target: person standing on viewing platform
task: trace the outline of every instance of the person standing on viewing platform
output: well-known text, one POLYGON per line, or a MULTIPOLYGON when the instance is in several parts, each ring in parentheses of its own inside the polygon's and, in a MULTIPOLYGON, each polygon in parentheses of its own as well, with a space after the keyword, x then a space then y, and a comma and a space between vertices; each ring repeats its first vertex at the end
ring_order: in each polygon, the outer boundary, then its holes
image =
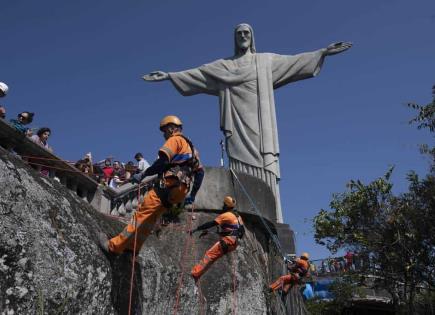
MULTIPOLYGON (((52 148, 48 145, 48 139, 51 135, 51 131, 48 127, 44 127, 39 129, 36 135, 32 135, 30 138, 31 140, 42 147, 48 151, 52 153, 53 152, 52 148)), ((48 177, 50 174, 50 169, 46 167, 41 165, 40 170, 40 175, 43 176, 48 177)), ((37 160, 34 162, 38 164, 43 163, 43 161, 37 160)))
POLYGON ((112 189, 116 189, 120 187, 124 182, 119 176, 115 174, 111 180, 110 179, 109 187, 114 188, 112 189))
POLYGON ((0 119, 6 119, 6 109, 2 106, 0 106, 0 119))
POLYGON ((90 176, 92 176, 94 172, 93 169, 92 159, 92 155, 90 151, 89 153, 86 154, 83 159, 79 160, 75 165, 75 167, 79 169, 82 172, 90 176))
MULTIPOLYGON (((0 97, 2 97, 6 96, 7 93, 9 88, 8 87, 5 83, 1 82, 0 83, 0 97)), ((0 105, 0 119, 6 119, 6 111, 5 107, 4 107, 0 105)))
POLYGON ((2 97, 6 96, 7 92, 8 92, 9 88, 4 82, 0 82, 0 97, 2 97))
POLYGON ((49 138, 51 134, 51 130, 49 128, 45 127, 43 127, 38 130, 36 135, 31 136, 31 140, 35 142, 37 144, 41 146, 50 152, 53 152, 52 148, 48 145, 48 138, 49 138))
POLYGON ((18 131, 26 135, 27 136, 31 136, 32 130, 24 126, 29 124, 33 121, 34 113, 26 111, 19 113, 17 119, 12 119, 10 120, 10 124, 18 131))
POLYGON ((128 161, 125 166, 125 181, 129 181, 132 175, 136 173, 137 169, 137 167, 135 166, 133 161, 128 161))
POLYGON ((102 168, 103 174, 104 183, 107 185, 109 184, 111 179, 113 175, 113 168, 111 164, 111 160, 109 158, 106 158, 105 162, 104 160, 104 167, 102 168))
POLYGON ((114 161, 113 166, 113 176, 118 176, 120 180, 124 180, 125 178, 125 170, 123 166, 122 166, 120 161, 114 161))
POLYGON ((137 152, 134 157, 137 162, 138 162, 137 167, 137 173, 141 173, 145 171, 150 165, 149 164, 144 158, 142 154, 143 153, 137 152))

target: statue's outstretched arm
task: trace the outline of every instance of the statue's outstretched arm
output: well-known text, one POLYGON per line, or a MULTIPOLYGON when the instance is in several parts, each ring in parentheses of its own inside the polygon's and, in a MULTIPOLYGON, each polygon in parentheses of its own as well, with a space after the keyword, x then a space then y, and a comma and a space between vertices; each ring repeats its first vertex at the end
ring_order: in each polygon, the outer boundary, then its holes
POLYGON ((352 43, 350 42, 337 42, 331 44, 326 48, 324 48, 323 52, 325 56, 329 56, 341 53, 351 48, 352 47, 352 43))
POLYGON ((159 81, 168 80, 169 78, 169 74, 165 72, 161 71, 154 71, 150 73, 143 76, 142 79, 149 82, 155 82, 159 81))

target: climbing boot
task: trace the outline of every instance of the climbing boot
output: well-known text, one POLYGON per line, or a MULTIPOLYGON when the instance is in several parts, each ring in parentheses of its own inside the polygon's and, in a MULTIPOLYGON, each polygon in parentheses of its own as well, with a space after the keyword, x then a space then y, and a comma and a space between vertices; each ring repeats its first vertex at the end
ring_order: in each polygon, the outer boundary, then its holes
POLYGON ((106 234, 101 232, 99 232, 98 235, 98 244, 101 249, 107 254, 110 254, 109 247, 108 238, 106 234))
POLYGON ((199 276, 195 276, 192 272, 191 275, 195 282, 195 284, 197 284, 200 278, 199 276))

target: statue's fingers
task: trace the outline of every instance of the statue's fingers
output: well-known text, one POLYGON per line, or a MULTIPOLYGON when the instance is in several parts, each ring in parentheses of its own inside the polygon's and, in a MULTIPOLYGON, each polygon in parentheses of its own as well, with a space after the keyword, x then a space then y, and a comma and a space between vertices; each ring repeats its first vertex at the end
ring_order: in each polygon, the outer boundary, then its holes
POLYGON ((145 75, 141 78, 146 81, 150 81, 154 80, 155 76, 154 75, 150 73, 150 74, 145 75))

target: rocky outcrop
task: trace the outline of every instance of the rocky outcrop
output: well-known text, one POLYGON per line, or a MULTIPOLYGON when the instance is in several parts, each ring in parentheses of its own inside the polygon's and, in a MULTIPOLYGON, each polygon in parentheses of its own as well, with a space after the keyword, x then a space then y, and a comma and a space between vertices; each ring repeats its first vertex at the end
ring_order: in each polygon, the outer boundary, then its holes
MULTIPOLYGON (((100 213, 54 180, 42 178, 19 159, 0 148, 0 314, 126 314, 128 309, 130 279, 132 264, 129 256, 106 257, 96 244, 96 236, 99 230, 113 236, 123 227, 122 223, 100 213)), ((148 238, 135 264, 135 274, 132 309, 135 314, 304 314, 304 306, 296 289, 284 298, 267 293, 267 284, 282 272, 282 262, 265 233, 248 219, 246 223, 248 232, 237 251, 218 261, 201 280, 200 287, 196 287, 189 275, 192 266, 217 239, 216 235, 210 234, 203 239, 191 238, 185 232, 189 225, 195 226, 213 218, 216 214, 208 212, 182 213, 179 222, 162 227, 148 238), (282 300, 287 300, 285 306, 282 300)))

